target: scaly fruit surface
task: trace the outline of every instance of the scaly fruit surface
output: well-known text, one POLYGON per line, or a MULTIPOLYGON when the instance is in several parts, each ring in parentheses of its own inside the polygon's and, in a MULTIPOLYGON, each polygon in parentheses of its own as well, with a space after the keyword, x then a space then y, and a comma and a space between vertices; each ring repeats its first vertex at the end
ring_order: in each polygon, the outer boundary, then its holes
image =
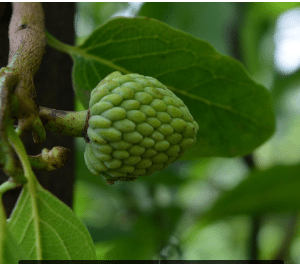
POLYGON ((196 135, 199 128, 183 101, 159 81, 151 77, 134 74, 123 75, 119 72, 113 72, 100 82, 92 92, 89 104, 90 110, 87 133, 89 140, 84 155, 87 166, 94 175, 103 175, 109 184, 117 180, 129 181, 141 176, 149 175, 158 170, 165 169, 168 165, 182 156, 196 141, 196 135))

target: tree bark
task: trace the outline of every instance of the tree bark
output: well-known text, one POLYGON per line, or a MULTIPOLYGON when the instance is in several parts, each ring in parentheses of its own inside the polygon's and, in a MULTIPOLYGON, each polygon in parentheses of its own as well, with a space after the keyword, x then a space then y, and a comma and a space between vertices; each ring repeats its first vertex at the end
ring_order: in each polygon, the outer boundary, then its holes
MULTIPOLYGON (((68 110, 70 111, 74 109, 74 94, 72 88, 72 60, 68 55, 55 50, 51 47, 47 46, 40 68, 36 74, 34 79, 39 105, 55 109, 68 110)), ((73 138, 67 137, 52 133, 47 131, 47 138, 45 142, 41 144, 37 144, 33 143, 32 135, 28 134, 23 139, 28 155, 36 155, 40 153, 43 148, 51 149, 55 146, 62 146, 71 149, 71 154, 65 166, 57 170, 49 172, 36 170, 34 171, 40 183, 47 189, 70 207, 72 207, 74 178, 74 142, 73 138)), ((46 28, 51 34, 67 44, 74 45, 75 34, 74 27, 75 3, 65 2, 67 3, 43 3, 45 18, 46 28)), ((9 48, 8 43, 8 27, 12 11, 10 3, 0 3, 0 67, 7 66, 7 61, 9 48)), ((21 189, 16 190, 12 190, 4 194, 3 199, 7 215, 10 215, 21 189)), ((0 178, 1 183, 8 178, 1 171, 0 178)))

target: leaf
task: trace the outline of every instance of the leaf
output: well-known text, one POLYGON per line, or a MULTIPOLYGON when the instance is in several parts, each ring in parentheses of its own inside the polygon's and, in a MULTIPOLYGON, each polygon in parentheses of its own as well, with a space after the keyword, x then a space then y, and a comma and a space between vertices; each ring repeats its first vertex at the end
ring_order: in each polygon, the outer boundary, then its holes
POLYGON ((228 40, 228 30, 235 18, 235 7, 236 3, 228 2, 192 2, 194 3, 186 2, 145 2, 139 12, 139 16, 150 17, 161 21, 169 25, 192 35, 195 37, 200 38, 207 41, 214 46, 216 50, 224 54, 230 54, 232 47, 228 40))
POLYGON ((49 192, 44 189, 38 184, 37 189, 37 209, 31 201, 32 198, 29 192, 27 183, 23 188, 21 195, 10 219, 8 223, 9 230, 13 235, 19 246, 21 246, 26 254, 23 258, 35 260, 37 257, 37 248, 39 245, 43 260, 91 260, 96 259, 95 250, 92 240, 85 226, 75 215, 72 210, 49 192), (34 218, 38 218, 38 224, 35 223, 34 218))
POLYGON ((300 190, 300 165, 295 166, 276 166, 265 171, 258 171, 254 172, 246 179, 240 183, 237 187, 223 195, 205 215, 200 218, 207 219, 210 221, 216 220, 228 216, 242 214, 256 214, 270 212, 283 212, 300 211, 300 190))
POLYGON ((17 244, 7 227, 5 214, 4 211, 2 202, 0 202, 0 254, 0 263, 5 264, 18 264, 19 260, 23 259, 25 258, 21 258, 21 254, 22 250, 17 244))
POLYGON ((7 228, 1 230, 1 238, 2 242, 0 244, 2 248, 2 256, 0 253, 0 263, 5 264, 18 264, 20 260, 24 260, 21 253, 23 249, 19 247, 11 234, 7 228))
POLYGON ((2 231, 6 232, 4 233, 1 232, 2 235, 1 236, 2 243, 0 243, 1 246, 3 251, 1 252, 3 253, 0 257, 0 263, 5 264, 18 264, 19 262, 19 260, 24 260, 21 253, 22 252, 22 248, 19 247, 11 234, 7 228, 6 228, 2 231))
POLYGON ((114 71, 120 71, 125 74, 133 72, 154 77, 163 83, 183 100, 199 125, 197 141, 190 153, 194 156, 231 156, 244 155, 252 151, 270 137, 274 131, 274 113, 270 93, 262 86, 251 80, 240 63, 232 58, 217 53, 211 45, 204 41, 198 39, 156 20, 147 18, 118 18, 110 21, 98 29, 79 47, 72 48, 68 51, 74 60, 73 77, 74 87, 77 95, 85 107, 88 107, 90 92, 105 76, 114 71))

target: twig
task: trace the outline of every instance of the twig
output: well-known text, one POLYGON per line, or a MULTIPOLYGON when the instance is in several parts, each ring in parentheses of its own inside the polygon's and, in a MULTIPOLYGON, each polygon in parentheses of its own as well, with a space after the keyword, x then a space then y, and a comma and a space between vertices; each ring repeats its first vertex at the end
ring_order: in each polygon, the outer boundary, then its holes
POLYGON ((282 242, 281 246, 278 251, 275 257, 275 260, 286 260, 287 256, 289 252, 290 246, 292 242, 295 235, 296 228, 298 220, 298 214, 293 214, 290 218, 288 222, 288 224, 289 224, 285 233, 285 236, 282 242))
MULTIPOLYGON (((252 216, 251 220, 251 232, 249 240, 249 259, 252 260, 258 260, 258 236, 261 224, 261 217, 256 215, 257 216, 252 216)), ((253 171, 255 170, 255 164, 253 156, 253 154, 250 154, 244 157, 243 158, 244 162, 245 162, 250 170, 253 171)))
POLYGON ((31 79, 38 69, 42 59, 45 49, 46 41, 44 21, 44 15, 41 3, 22 3, 18 2, 13 4, 13 12, 9 29, 10 50, 9 53, 9 63, 8 67, 13 68, 18 73, 27 75, 31 79))
POLYGON ((11 115, 11 103, 14 89, 18 81, 14 74, 4 69, 0 70, 0 110, 1 108, 0 115, 0 145, 1 149, 0 156, 0 161, 3 166, 3 170, 8 176, 12 176, 16 182, 22 183, 27 182, 22 172, 20 164, 18 159, 14 151, 9 142, 7 128, 12 122, 11 115))
POLYGON ((33 76, 39 67, 45 49, 46 41, 44 22, 44 16, 41 3, 13 3, 13 12, 10 24, 9 31, 10 48, 8 66, 0 69, 0 104, 1 108, 0 117, 0 143, 1 147, 0 156, 0 161, 4 166, 3 170, 18 183, 24 183, 26 180, 20 170, 20 164, 15 151, 11 145, 9 138, 8 128, 12 126, 13 122, 13 118, 18 118, 18 124, 17 133, 21 135, 28 130, 32 130, 33 136, 35 142, 40 142, 44 140, 46 136, 45 130, 39 116, 39 108, 36 101, 36 94, 33 82, 33 76))
POLYGON ((243 157, 244 161, 247 165, 250 170, 254 170, 255 169, 255 165, 253 155, 251 154, 243 157))
POLYGON ((251 220, 251 231, 249 241, 249 259, 252 260, 258 260, 258 255, 259 251, 258 246, 258 238, 259 232, 261 225, 261 217, 259 216, 252 216, 251 220))
POLYGON ((22 136, 27 131, 32 129, 34 142, 41 142, 45 139, 46 134, 38 114, 39 110, 37 102, 36 93, 33 81, 33 77, 40 65, 45 49, 46 43, 46 39, 44 21, 44 15, 41 3, 18 3, 13 3, 13 12, 9 28, 9 38, 10 46, 8 68, 15 75, 18 80, 18 82, 14 93, 18 100, 18 111, 13 113, 14 116, 18 118, 18 134, 22 136))

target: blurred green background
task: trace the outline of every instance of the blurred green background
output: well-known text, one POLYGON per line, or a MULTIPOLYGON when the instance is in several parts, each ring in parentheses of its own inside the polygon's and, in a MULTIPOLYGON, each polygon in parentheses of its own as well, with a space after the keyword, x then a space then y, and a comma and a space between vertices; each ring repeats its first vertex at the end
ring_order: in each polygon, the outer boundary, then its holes
MULTIPOLYGON (((77 3, 78 9, 75 20, 77 39, 77 44, 81 43, 98 27, 112 17, 119 16, 145 16, 154 18, 209 42, 219 52, 235 58, 242 62, 254 80, 264 85, 272 93, 277 119, 277 129, 275 135, 253 153, 255 167, 251 170, 243 157, 231 158, 207 158, 185 161, 178 161, 166 170, 132 182, 123 182, 110 186, 100 177, 96 177, 89 172, 84 162, 83 156, 85 144, 83 139, 77 139, 76 168, 76 183, 74 201, 74 210, 87 226, 96 245, 98 257, 102 259, 242 259, 283 259, 291 263, 300 263, 300 228, 298 218, 300 206, 300 138, 300 70, 300 3, 171 3, 143 3, 139 2, 97 3, 77 3)), ((81 105, 77 101, 77 109, 81 109, 81 105)))

